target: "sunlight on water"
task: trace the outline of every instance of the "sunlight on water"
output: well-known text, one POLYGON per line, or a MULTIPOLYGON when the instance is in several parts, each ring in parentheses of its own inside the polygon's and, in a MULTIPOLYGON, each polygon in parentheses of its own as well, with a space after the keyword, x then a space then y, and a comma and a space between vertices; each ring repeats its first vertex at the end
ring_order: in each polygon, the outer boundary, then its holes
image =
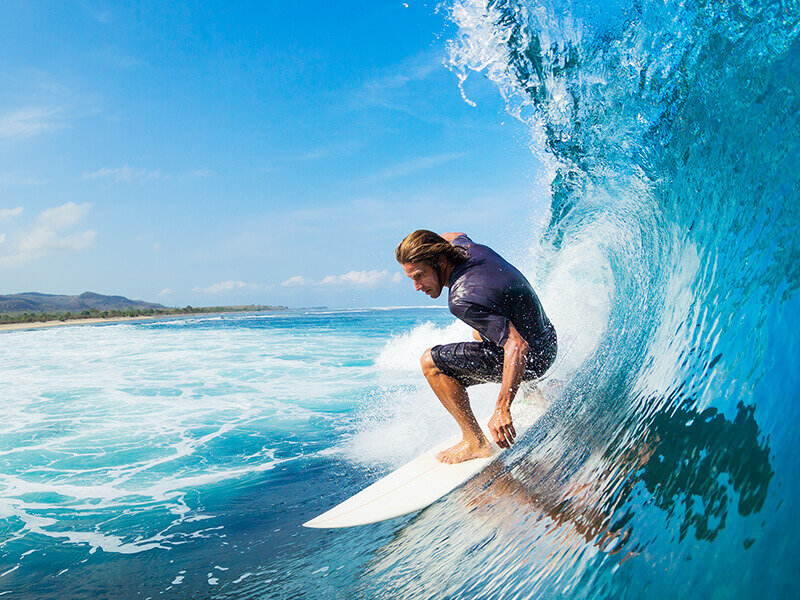
MULTIPOLYGON (((394 325, 406 323, 436 329, 429 318, 453 320, 442 311, 404 311, 366 311, 240 315, 103 326, 78 326, 3 334, 3 393, 6 418, 0 426, 0 494, 4 583, 56 575, 48 570, 38 571, 45 556, 54 556, 58 570, 74 568, 77 556, 120 555, 171 551, 215 538, 215 547, 228 542, 231 516, 223 510, 208 510, 216 495, 265 486, 322 455, 340 456, 365 429, 347 426, 351 413, 376 394, 374 361, 394 325)), ((356 457, 370 468, 378 465, 380 448, 356 457)), ((377 373, 397 368, 390 359, 377 373)))
MULTIPOLYGON (((655 2, 640 4, 459 0, 441 8, 456 27, 447 58, 467 101, 476 72, 494 82, 512 114, 529 126, 531 147, 551 176, 550 219, 524 265, 559 333, 559 358, 543 390, 548 411, 500 462, 423 512, 387 523, 334 532, 302 529, 300 525, 453 432, 453 425, 418 372, 419 353, 432 344, 468 338, 470 332, 442 310, 403 309, 252 315, 5 333, 0 358, 5 419, 0 424, 0 592, 23 589, 33 598, 77 597, 176 594, 182 597, 255 598, 712 598, 792 598, 798 585, 794 544, 800 520, 794 499, 800 491, 796 446, 800 304, 799 202, 800 186, 800 6, 795 2, 655 2)), ((481 386, 472 393, 478 415, 489 410, 497 387, 481 386)))

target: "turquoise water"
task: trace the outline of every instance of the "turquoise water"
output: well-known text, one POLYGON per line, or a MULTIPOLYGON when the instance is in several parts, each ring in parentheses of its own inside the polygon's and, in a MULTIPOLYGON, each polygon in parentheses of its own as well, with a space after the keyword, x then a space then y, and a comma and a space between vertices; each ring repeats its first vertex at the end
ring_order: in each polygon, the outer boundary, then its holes
POLYGON ((490 597, 490 589, 502 596, 532 598, 756 598, 797 597, 798 475, 796 428, 800 414, 797 334, 800 317, 800 236, 800 5, 796 1, 530 2, 523 0, 461 1, 452 4, 450 15, 459 29, 450 46, 452 70, 467 82, 476 70, 496 83, 511 112, 529 126, 532 150, 550 166, 552 217, 531 251, 541 286, 571 339, 586 339, 580 328, 602 315, 597 343, 578 344, 583 361, 568 373, 556 433, 570 442, 548 454, 549 466, 528 482, 559 491, 532 520, 549 522, 549 531, 515 532, 503 547, 478 551, 469 576, 448 591, 454 597, 490 597), (564 488, 563 464, 575 465, 564 488))
POLYGON ((328 536, 298 525, 450 432, 453 427, 428 399, 418 372, 418 355, 427 339, 453 340, 465 333, 442 308, 338 311, 301 311, 163 320, 147 323, 83 326, 5 333, 0 358, 4 379, 0 387, 5 409, 0 431, 0 592, 19 597, 144 597, 165 593, 169 597, 204 597, 210 594, 280 593, 291 573, 307 562, 312 572, 327 566, 309 558, 309 550, 324 548, 328 536))
MULTIPOLYGON (((800 473, 795 430, 800 423, 800 269, 800 5, 796 2, 686 2, 618 3, 461 0, 440 10, 454 25, 448 60, 469 102, 469 79, 479 73, 494 82, 512 114, 529 126, 531 147, 552 178, 551 196, 533 200, 551 206, 550 220, 527 246, 515 249, 515 261, 531 279, 559 333, 560 351, 552 376, 562 383, 548 392, 552 403, 540 425, 522 437, 500 465, 417 515, 374 526, 338 531, 305 530, 299 525, 453 432, 453 426, 419 375, 418 356, 427 345, 467 338, 469 333, 442 309, 428 308, 248 315, 6 333, 0 336, 0 389, 5 417, 0 424, 0 594, 24 598, 564 598, 797 598, 800 473)), ((490 408, 497 387, 480 386, 473 396, 479 414, 490 408)))

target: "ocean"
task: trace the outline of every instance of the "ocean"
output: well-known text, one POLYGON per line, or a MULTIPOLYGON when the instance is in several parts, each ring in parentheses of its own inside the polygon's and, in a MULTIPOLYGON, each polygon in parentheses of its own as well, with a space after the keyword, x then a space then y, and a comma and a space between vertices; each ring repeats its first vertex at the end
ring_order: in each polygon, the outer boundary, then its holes
MULTIPOLYGON (((298 525, 451 432, 452 426, 426 395, 417 362, 427 337, 455 340, 466 330, 441 307, 329 311, 286 311, 66 327, 4 333, 2 355, 4 418, 0 428, 0 593, 23 598, 192 597, 232 594, 237 597, 281 596, 292 580, 309 585, 334 566, 309 556, 308 549, 329 547, 328 535, 298 525)), ((342 554, 336 568, 351 560, 342 554)))
MULTIPOLYGON (((529 130, 531 152, 547 166, 551 195, 533 200, 550 206, 550 222, 515 254, 559 332, 559 357, 550 375, 548 413, 493 470, 418 514, 374 526, 332 531, 303 529, 300 525, 456 431, 419 372, 418 355, 432 344, 467 339, 470 331, 440 307, 237 314, 4 333, 0 335, 0 595, 11 598, 335 598, 447 599, 610 598, 798 598, 800 466, 795 428, 800 424, 800 235, 800 5, 795 1, 535 2, 459 0, 439 8, 452 27, 446 63, 460 81, 486 76, 529 130)), ((498 388, 487 384, 471 391, 478 415, 489 411, 498 388)))

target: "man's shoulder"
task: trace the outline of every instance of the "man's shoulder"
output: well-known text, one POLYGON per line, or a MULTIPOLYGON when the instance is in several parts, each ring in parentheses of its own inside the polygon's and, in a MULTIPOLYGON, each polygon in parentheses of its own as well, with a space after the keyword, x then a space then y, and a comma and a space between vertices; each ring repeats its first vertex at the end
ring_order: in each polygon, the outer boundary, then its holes
POLYGON ((488 263, 490 265, 496 262, 506 262, 501 255, 489 246, 474 241, 465 234, 453 240, 452 245, 461 247, 466 251, 473 260, 480 264, 488 263))

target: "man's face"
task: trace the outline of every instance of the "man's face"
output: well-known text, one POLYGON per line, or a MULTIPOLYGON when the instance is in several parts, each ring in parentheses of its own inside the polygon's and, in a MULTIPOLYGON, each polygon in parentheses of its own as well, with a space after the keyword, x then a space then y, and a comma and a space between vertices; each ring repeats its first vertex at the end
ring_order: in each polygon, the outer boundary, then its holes
POLYGON ((415 290, 422 291, 432 298, 438 298, 442 291, 442 286, 439 281, 439 276, 435 269, 428 263, 414 262, 412 263, 403 263, 402 267, 405 273, 414 283, 415 290))

